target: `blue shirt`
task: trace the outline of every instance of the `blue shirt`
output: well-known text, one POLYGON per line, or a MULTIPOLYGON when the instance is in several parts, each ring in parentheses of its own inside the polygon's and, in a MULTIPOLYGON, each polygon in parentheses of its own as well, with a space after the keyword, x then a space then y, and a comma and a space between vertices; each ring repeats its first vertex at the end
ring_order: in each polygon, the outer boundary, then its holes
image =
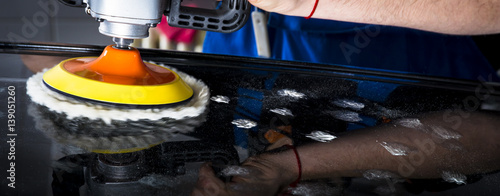
MULTIPOLYGON (((289 60, 367 68, 388 70, 409 73, 474 80, 481 76, 485 78, 495 72, 469 36, 454 36, 397 27, 343 22, 317 19, 308 19, 271 13, 268 22, 268 28, 272 59, 289 60)), ((258 57, 251 19, 246 25, 236 32, 228 34, 207 32, 203 50, 206 53, 211 53, 244 56, 258 57)), ((495 80, 499 79, 494 75, 495 80)))

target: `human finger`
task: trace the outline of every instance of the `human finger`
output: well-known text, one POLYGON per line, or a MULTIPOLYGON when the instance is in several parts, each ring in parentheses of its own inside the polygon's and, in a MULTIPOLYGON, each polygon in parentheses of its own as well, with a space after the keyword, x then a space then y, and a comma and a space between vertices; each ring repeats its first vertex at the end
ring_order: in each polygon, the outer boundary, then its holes
POLYGON ((287 0, 286 3, 281 0, 248 0, 248 2, 257 7, 266 11, 270 12, 274 12, 284 14, 292 14, 292 11, 296 8, 297 4, 297 0, 287 0))
POLYGON ((20 55, 21 59, 25 65, 28 69, 35 73, 41 71, 46 68, 50 68, 56 65, 62 61, 63 60, 67 59, 67 57, 44 56, 41 55, 20 55))
POLYGON ((293 145, 293 140, 292 140, 288 137, 284 137, 277 140, 277 141, 266 148, 267 151, 272 150, 282 147, 286 145, 293 145))
POLYGON ((225 185, 220 179, 216 177, 214 171, 211 167, 211 163, 204 163, 200 168, 198 180, 196 186, 191 195, 194 196, 202 195, 206 196, 227 195, 224 190, 225 190, 225 185))

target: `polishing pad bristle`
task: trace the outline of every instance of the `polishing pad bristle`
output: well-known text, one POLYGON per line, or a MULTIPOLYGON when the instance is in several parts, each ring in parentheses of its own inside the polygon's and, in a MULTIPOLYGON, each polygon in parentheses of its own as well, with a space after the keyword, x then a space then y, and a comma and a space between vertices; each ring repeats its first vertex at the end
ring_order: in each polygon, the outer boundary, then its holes
POLYGON ((101 105, 75 99, 50 90, 42 83, 42 76, 46 70, 32 76, 27 82, 27 93, 32 101, 30 115, 34 117, 36 127, 52 138, 63 144, 69 144, 90 151, 100 153, 124 153, 144 149, 168 140, 178 134, 191 132, 204 121, 210 96, 208 87, 201 81, 182 72, 177 72, 194 91, 193 98, 183 105, 168 108, 130 109, 119 108, 101 105))
POLYGON ((46 106, 53 111, 66 114, 68 118, 85 117, 93 120, 100 119, 109 124, 114 120, 120 121, 146 119, 153 120, 158 120, 163 118, 178 119, 200 115, 207 107, 209 100, 209 89, 203 82, 181 72, 176 72, 193 90, 193 96, 191 100, 183 105, 165 108, 131 109, 111 107, 78 100, 57 93, 47 88, 43 83, 42 77, 45 71, 36 74, 27 80, 27 93, 35 103, 46 106))

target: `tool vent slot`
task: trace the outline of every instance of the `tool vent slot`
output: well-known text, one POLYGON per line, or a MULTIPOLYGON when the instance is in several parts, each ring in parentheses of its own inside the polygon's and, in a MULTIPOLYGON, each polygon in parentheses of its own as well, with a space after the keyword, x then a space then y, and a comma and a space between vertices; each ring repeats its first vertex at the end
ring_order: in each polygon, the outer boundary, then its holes
POLYGON ((242 2, 241 5, 241 10, 246 10, 247 8, 247 4, 242 2))
POLYGON ((202 23, 193 23, 192 25, 195 27, 199 27, 200 28, 204 27, 204 24, 202 23))
POLYGON ((235 22, 237 20, 238 20, 239 15, 237 14, 236 14, 229 20, 225 20, 224 19, 223 24, 231 24, 235 22))
POLYGON ((210 29, 217 30, 218 28, 218 26, 216 25, 207 25, 207 28, 210 29))
POLYGON ((194 16, 193 19, 197 21, 205 21, 205 18, 203 17, 198 16, 194 16))
POLYGON ((192 17, 188 15, 179 15, 179 18, 182 19, 189 19, 192 17))
POLYGON ((234 29, 239 25, 237 24, 230 26, 224 26, 223 25, 222 30, 227 30, 225 31, 229 30, 234 29))
POLYGON ((213 18, 208 18, 208 22, 214 23, 218 23, 221 21, 219 19, 213 18))
POLYGON ((188 26, 189 24, 189 22, 183 21, 179 21, 178 23, 179 25, 188 26))
POLYGON ((235 10, 239 10, 240 8, 240 3, 239 2, 235 2, 235 10))

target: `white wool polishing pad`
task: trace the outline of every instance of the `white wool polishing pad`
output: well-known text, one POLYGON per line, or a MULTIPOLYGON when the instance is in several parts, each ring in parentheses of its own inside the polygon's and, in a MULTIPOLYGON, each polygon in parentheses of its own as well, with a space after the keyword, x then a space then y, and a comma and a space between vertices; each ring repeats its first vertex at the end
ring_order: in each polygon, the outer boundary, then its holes
POLYGON ((113 120, 122 121, 135 121, 145 119, 153 121, 168 118, 176 120, 195 117, 201 115, 207 108, 210 96, 209 89, 203 82, 191 76, 170 67, 169 68, 178 74, 194 91, 193 97, 188 103, 172 107, 157 109, 129 109, 115 108, 86 102, 74 99, 60 94, 49 89, 43 84, 42 79, 43 75, 47 70, 38 73, 29 78, 27 82, 27 93, 33 102, 47 107, 54 112, 66 114, 68 119, 85 117, 91 120, 101 120, 108 124, 113 120))

